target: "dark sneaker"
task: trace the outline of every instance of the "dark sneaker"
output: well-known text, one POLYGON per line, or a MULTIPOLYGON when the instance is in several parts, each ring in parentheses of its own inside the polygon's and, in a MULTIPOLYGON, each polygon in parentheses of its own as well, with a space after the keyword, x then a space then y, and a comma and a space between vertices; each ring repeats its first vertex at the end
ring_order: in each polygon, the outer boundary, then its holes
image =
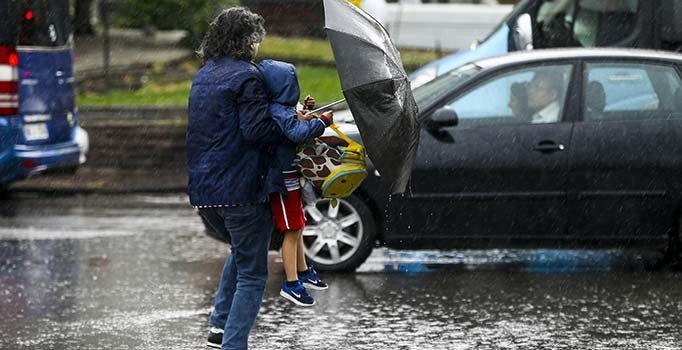
POLYGON ((308 288, 315 290, 324 290, 328 288, 328 285, 324 282, 320 280, 316 272, 312 266, 310 266, 307 271, 298 274, 299 280, 302 283, 308 288))
POLYGON ((306 289, 299 280, 292 288, 287 285, 287 281, 284 281, 280 293, 281 296, 287 299, 297 305, 307 307, 315 305, 315 300, 308 294, 306 289))
POLYGON ((209 334, 207 343, 207 347, 213 349, 220 349, 221 347, 223 336, 224 330, 219 328, 214 327, 210 327, 209 334))

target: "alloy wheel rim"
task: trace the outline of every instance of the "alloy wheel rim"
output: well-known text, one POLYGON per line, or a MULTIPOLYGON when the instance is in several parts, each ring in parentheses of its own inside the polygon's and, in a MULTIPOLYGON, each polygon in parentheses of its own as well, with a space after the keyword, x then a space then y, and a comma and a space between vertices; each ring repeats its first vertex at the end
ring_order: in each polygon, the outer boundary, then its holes
POLYGON ((313 262, 328 265, 341 263, 351 258, 359 249, 364 233, 362 221, 358 212, 347 200, 339 199, 335 208, 329 199, 318 199, 316 203, 304 207, 307 221, 303 233, 304 247, 306 254, 313 262))

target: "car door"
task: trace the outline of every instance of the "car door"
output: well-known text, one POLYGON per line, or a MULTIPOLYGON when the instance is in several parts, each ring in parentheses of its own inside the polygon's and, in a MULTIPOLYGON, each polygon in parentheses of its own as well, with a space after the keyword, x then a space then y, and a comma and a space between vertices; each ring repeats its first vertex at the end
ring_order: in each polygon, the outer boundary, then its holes
POLYGON ((481 79, 440 104, 453 109, 458 114, 459 125, 434 131, 422 130, 409 193, 402 195, 392 195, 389 202, 387 240, 408 240, 450 238, 534 238, 555 239, 563 236, 566 226, 566 208, 567 155, 572 127, 569 104, 565 102, 574 67, 570 62, 557 64, 525 66, 506 70, 481 79), (549 74, 553 83, 557 94, 555 102, 557 109, 554 121, 538 120, 533 116, 542 108, 516 105, 514 99, 529 101, 523 94, 534 89, 547 89, 547 86, 536 86, 537 77, 549 74))
POLYGON ((570 184, 569 203, 571 214, 570 232, 587 239, 615 239, 634 240, 664 237, 671 228, 678 202, 680 171, 682 164, 682 132, 682 81, 676 68, 668 63, 601 61, 587 61, 584 67, 584 104, 582 121, 576 123, 573 135, 570 163, 570 184))

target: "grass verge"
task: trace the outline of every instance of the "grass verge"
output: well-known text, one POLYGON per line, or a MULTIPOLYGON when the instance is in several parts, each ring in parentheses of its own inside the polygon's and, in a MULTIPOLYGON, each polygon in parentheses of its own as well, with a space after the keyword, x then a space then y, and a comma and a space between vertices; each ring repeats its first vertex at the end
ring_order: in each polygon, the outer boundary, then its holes
MULTIPOLYGON (((77 99, 78 105, 85 106, 180 106, 187 104, 191 84, 190 80, 178 82, 165 82, 161 80, 152 80, 139 90, 113 90, 102 94, 88 93, 78 94, 77 99)), ((343 98, 337 73, 335 68, 304 65, 297 66, 302 98, 308 94, 315 96, 320 105, 343 98)))
MULTIPOLYGON (((302 97, 308 94, 315 96, 320 105, 343 98, 331 48, 327 40, 316 39, 267 36, 260 48, 258 59, 275 59, 293 63, 297 65, 302 97)), ((141 88, 136 90, 119 89, 103 93, 84 92, 77 95, 77 103, 82 106, 185 106, 187 102, 192 78, 200 66, 198 60, 190 59, 181 63, 179 69, 183 78, 175 81, 167 81, 165 71, 168 67, 153 65, 150 72, 151 80, 141 88)), ((401 54, 405 68, 408 72, 440 57, 435 52, 412 50, 401 50, 401 54)))
MULTIPOLYGON (((259 58, 271 58, 289 62, 313 64, 318 65, 334 66, 334 59, 331 47, 327 40, 320 39, 294 38, 274 36, 266 36, 259 50, 259 58)), ((428 51, 401 49, 400 52, 404 67, 409 72, 414 70, 432 61, 437 59, 444 54, 432 51, 428 51)))

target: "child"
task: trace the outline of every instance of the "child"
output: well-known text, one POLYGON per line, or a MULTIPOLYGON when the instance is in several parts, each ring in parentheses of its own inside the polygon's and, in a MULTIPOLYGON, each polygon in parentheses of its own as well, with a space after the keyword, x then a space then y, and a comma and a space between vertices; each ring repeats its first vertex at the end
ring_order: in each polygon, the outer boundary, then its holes
POLYGON ((277 228, 284 233, 282 248, 282 256, 286 279, 279 294, 299 306, 311 306, 315 304, 314 300, 307 292, 306 287, 319 290, 327 289, 327 285, 319 279, 312 266, 307 267, 303 249, 302 231, 305 224, 305 217, 301 197, 300 176, 296 167, 296 145, 308 139, 320 136, 328 126, 332 124, 332 113, 326 113, 315 119, 309 119, 309 115, 298 114, 296 108, 300 94, 295 67, 287 63, 271 60, 265 60, 260 63, 259 67, 265 78, 271 99, 270 109, 274 119, 293 144, 278 146, 275 150, 275 156, 270 167, 270 199, 277 228))

